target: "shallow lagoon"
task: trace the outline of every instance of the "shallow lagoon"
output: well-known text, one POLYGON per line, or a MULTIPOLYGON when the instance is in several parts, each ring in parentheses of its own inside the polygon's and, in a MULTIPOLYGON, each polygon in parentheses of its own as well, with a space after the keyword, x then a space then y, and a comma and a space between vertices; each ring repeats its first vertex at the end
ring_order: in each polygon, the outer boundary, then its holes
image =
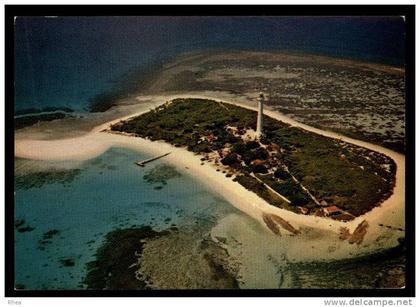
POLYGON ((56 288, 72 289, 82 287, 81 283, 86 273, 86 263, 93 260, 96 250, 101 244, 105 235, 113 229, 144 225, 150 225, 156 230, 164 230, 172 225, 181 226, 195 225, 200 221, 207 220, 213 223, 230 213, 243 214, 181 170, 169 172, 173 175, 164 182, 151 182, 142 177, 165 164, 163 160, 152 163, 144 168, 137 167, 134 162, 148 157, 138 153, 118 148, 113 148, 99 157, 85 162, 79 167, 81 171, 72 182, 45 184, 37 188, 17 189, 15 197, 15 220, 25 220, 24 226, 36 228, 32 231, 20 232, 15 230, 16 242, 16 284, 24 285, 25 289, 56 288), (59 230, 45 243, 41 243, 44 234, 52 230, 59 230), (74 266, 64 266, 66 258, 74 261, 74 266))

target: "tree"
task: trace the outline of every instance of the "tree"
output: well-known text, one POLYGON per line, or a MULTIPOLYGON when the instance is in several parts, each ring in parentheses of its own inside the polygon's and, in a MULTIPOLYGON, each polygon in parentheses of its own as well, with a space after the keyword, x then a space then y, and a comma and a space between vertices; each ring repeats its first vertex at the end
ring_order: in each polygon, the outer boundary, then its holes
POLYGON ((267 151, 268 150, 264 150, 266 149, 259 147, 261 148, 256 149, 254 153, 254 159, 259 159, 263 160, 267 159, 269 155, 267 151))
POLYGON ((285 179, 289 178, 290 175, 284 170, 280 168, 278 169, 274 172, 274 176, 279 179, 285 180, 285 179))
POLYGON ((246 146, 244 146, 246 145, 240 142, 236 143, 235 143, 232 148, 232 152, 234 152, 242 156, 247 150, 246 146))
POLYGON ((309 200, 305 195, 300 192, 293 194, 289 196, 288 197, 288 198, 293 206, 302 206, 306 205, 309 201, 309 200))
POLYGON ((256 141, 251 141, 246 143, 246 148, 249 149, 254 149, 260 147, 260 144, 256 141))
POLYGON ((259 173, 266 174, 267 172, 267 168, 263 165, 255 165, 253 166, 252 167, 252 171, 255 173, 259 173))
POLYGON ((235 153, 231 153, 221 160, 221 163, 224 165, 229 165, 229 166, 239 162, 236 154, 235 153))

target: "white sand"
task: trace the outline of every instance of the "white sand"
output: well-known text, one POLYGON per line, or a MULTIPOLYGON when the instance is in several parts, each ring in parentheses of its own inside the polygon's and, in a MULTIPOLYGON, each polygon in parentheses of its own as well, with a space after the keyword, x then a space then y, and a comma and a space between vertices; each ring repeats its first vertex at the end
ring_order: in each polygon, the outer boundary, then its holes
MULTIPOLYGON (((164 159, 178 167, 188 168, 191 174, 205 183, 233 205, 250 216, 262 222, 262 213, 272 213, 280 216, 297 228, 302 227, 308 227, 331 231, 338 233, 341 227, 348 227, 352 232, 362 220, 367 220, 370 226, 364 241, 365 246, 377 241, 382 235, 385 239, 376 247, 389 247, 397 244, 397 238, 405 234, 395 231, 391 232, 387 228, 377 226, 380 223, 394 227, 404 227, 405 199, 405 156, 380 146, 349 138, 333 132, 325 131, 305 125, 276 112, 265 111, 266 115, 276 119, 318 134, 338 139, 382 153, 392 158, 397 165, 396 184, 392 195, 380 206, 350 222, 345 223, 327 218, 301 215, 272 206, 255 194, 249 191, 223 174, 214 170, 214 166, 209 164, 201 165, 200 156, 181 148, 177 148, 164 142, 153 142, 145 139, 100 132, 104 129, 108 128, 110 124, 148 111, 150 104, 135 114, 106 123, 97 127, 87 134, 81 137, 55 140, 35 140, 18 138, 15 142, 15 156, 28 159, 61 161, 68 160, 74 160, 83 161, 100 155, 111 147, 123 147, 148 153, 152 155, 162 154, 170 151, 172 153, 164 159)), ((198 98, 213 99, 255 110, 255 108, 243 103, 222 100, 217 97, 210 97, 199 95, 184 94, 173 96, 154 96, 155 100, 163 103, 174 98, 198 98)))

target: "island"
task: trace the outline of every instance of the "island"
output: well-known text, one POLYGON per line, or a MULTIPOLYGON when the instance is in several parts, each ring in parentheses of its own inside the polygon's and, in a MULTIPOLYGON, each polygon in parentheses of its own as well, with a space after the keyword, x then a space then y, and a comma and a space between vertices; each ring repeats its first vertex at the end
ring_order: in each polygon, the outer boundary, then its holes
POLYGON ((383 154, 338 140, 319 135, 274 119, 264 114, 264 133, 259 139, 255 136, 257 117, 256 111, 215 100, 188 98, 180 98, 168 102, 138 116, 119 121, 111 125, 110 132, 127 134, 155 141, 162 140, 176 147, 182 147, 201 156, 202 164, 211 163, 216 167, 215 171, 221 172, 247 189, 255 193, 271 205, 300 214, 327 217, 341 221, 348 221, 369 211, 380 204, 391 195, 395 182, 396 165, 392 159, 383 154))
POLYGON ((79 16, 72 19, 29 18, 15 19, 16 66, 9 106, 13 113, 14 163, 14 176, 9 233, 13 246, 13 263, 10 287, 17 294, 37 290, 131 291, 137 295, 153 295, 162 291, 228 289, 234 291, 272 289, 345 289, 347 294, 352 289, 411 289, 411 249, 409 211, 414 205, 406 182, 413 184, 406 167, 405 152, 410 157, 410 91, 411 87, 404 49, 407 24, 400 17, 326 18, 228 18, 159 16, 120 18, 101 18, 85 22, 79 16))

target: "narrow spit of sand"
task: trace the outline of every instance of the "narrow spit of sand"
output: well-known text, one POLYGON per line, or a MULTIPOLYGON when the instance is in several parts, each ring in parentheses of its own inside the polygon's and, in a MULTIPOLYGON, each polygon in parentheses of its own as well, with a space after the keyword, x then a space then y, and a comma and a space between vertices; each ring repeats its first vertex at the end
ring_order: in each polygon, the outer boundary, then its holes
MULTIPOLYGON (((201 156, 163 142, 154 142, 141 138, 103 132, 113 123, 147 112, 151 106, 146 109, 140 109, 134 114, 105 123, 96 127, 89 133, 81 137, 55 140, 35 140, 20 138, 15 141, 15 157, 42 160, 74 160, 81 161, 96 157, 112 147, 123 147, 155 155, 171 152, 164 160, 178 167, 186 169, 199 180, 205 183, 213 190, 243 212, 263 223, 262 213, 271 213, 281 217, 297 228, 302 227, 310 227, 339 233, 342 227, 346 227, 352 232, 364 219, 369 223, 370 228, 364 240, 364 245, 374 241, 384 230, 379 224, 389 225, 404 228, 405 200, 405 156, 380 146, 349 138, 333 132, 320 130, 295 121, 279 113, 266 110, 265 114, 273 118, 297 127, 325 136, 338 139, 382 153, 392 158, 397 166, 396 181, 393 194, 378 207, 350 222, 342 222, 320 217, 302 215, 272 206, 255 194, 249 191, 220 172, 216 172, 214 166, 208 163, 201 165, 201 156)), ((158 96, 160 103, 164 103, 175 98, 201 98, 221 101, 254 110, 257 109, 245 103, 234 102, 217 97, 187 94, 179 94, 175 96, 158 96)), ((394 246, 401 235, 396 233, 393 237, 394 246)))

